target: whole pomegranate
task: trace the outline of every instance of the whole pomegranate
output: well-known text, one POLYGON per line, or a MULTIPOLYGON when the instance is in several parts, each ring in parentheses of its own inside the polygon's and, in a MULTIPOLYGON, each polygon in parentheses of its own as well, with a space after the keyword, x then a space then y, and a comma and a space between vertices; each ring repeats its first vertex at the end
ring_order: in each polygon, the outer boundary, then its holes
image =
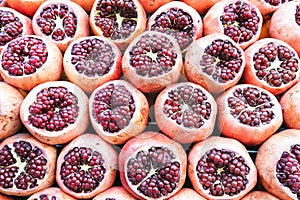
POLYGON ((299 199, 300 197, 299 191, 300 185, 299 186, 300 178, 299 174, 300 162, 300 130, 292 129, 286 129, 276 134, 271 137, 259 147, 255 162, 258 171, 259 179, 261 183, 267 191, 277 197, 277 198, 286 200, 299 199))
POLYGON ((69 45, 64 55, 63 61, 64 71, 67 79, 77 85, 87 93, 91 93, 99 86, 107 82, 113 80, 118 79, 122 76, 121 63, 122 55, 120 51, 116 45, 107 39, 103 37, 97 36, 89 36, 87 37, 82 37, 76 40, 69 45))
POLYGON ((170 198, 168 199, 171 200, 181 200, 185 199, 192 200, 207 200, 199 194, 194 190, 190 188, 182 188, 177 194, 170 198))
POLYGON ((21 37, 17 38, 11 41, 5 46, 0 55, 0 73, 5 81, 10 84, 14 86, 23 90, 29 91, 30 90, 39 84, 49 81, 55 81, 59 79, 62 73, 62 55, 58 48, 49 40, 35 35, 28 35, 21 37))
POLYGON ((88 98, 84 92, 77 86, 67 81, 55 81, 43 83, 37 86, 30 91, 22 103, 20 114, 23 124, 32 135, 41 141, 48 144, 64 144, 81 134, 87 129, 89 123, 88 110, 88 98))
POLYGON ((60 189, 61 188, 55 187, 49 187, 37 192, 30 196, 27 200, 75 200, 77 199, 67 194, 60 189))
POLYGON ((133 195, 139 199, 159 199, 157 200, 167 199, 171 197, 181 190, 185 181, 186 175, 187 156, 183 148, 180 144, 160 133, 151 131, 149 132, 145 132, 127 141, 124 146, 123 146, 119 155, 119 165, 121 184, 133 195))
POLYGON ((50 186, 54 183, 55 170, 56 154, 56 148, 52 146, 43 143, 37 140, 29 134, 25 133, 19 133, 7 138, 1 142, 0 147, 0 192, 4 194, 16 196, 27 196, 50 186))
POLYGON ((253 189, 257 182, 257 170, 246 148, 241 143, 234 139, 226 138, 216 136, 212 136, 204 140, 195 144, 192 148, 188 155, 188 174, 194 189, 205 198, 210 199, 239 199, 253 189))
POLYGON ((23 95, 17 89, 12 86, 11 86, 4 82, 0 82, 0 140, 2 140, 16 133, 22 127, 22 123, 19 115, 20 113, 20 106, 24 99, 23 95))
POLYGON ((138 36, 128 47, 124 53, 122 60, 122 70, 125 78, 143 92, 148 93, 154 92, 158 92, 169 85, 178 81, 180 77, 183 63, 181 51, 179 46, 177 42, 174 38, 170 36, 165 33, 154 31, 146 31, 138 36))
POLYGON ((162 132, 171 138, 181 143, 189 143, 201 141, 211 135, 215 126, 215 122, 217 113, 217 105, 212 95, 199 85, 189 82, 180 82, 182 83, 172 84, 166 88, 157 96, 154 107, 155 121, 162 132))
POLYGON ((33 17, 36 11, 42 3, 46 1, 47 0, 6 0, 9 7, 21 13, 30 17, 33 17))
POLYGON ((241 200, 262 200, 260 199, 267 200, 279 200, 279 199, 267 192, 263 191, 254 191, 256 190, 249 192, 248 194, 244 196, 241 200))
POLYGON ((131 195, 124 187, 120 186, 114 186, 108 189, 103 192, 102 192, 92 199, 95 200, 115 200, 119 199, 126 200, 136 200, 136 198, 131 195))
POLYGON ((91 10, 95 0, 84 0, 86 1, 78 0, 71 0, 81 6, 87 13, 90 13, 91 10))
POLYGON ((199 2, 199 0, 180 0, 183 2, 194 8, 198 13, 204 16, 205 16, 206 12, 216 3, 220 1, 221 0, 207 0, 199 2))
POLYGON ((114 42, 123 52, 135 37, 143 33, 146 28, 146 13, 144 9, 139 0, 113 0, 109 1, 103 0, 95 0, 90 14, 90 24, 92 31, 95 35, 102 36, 108 38, 114 42))
POLYGON ((184 71, 186 78, 190 81, 200 85, 210 92, 213 93, 220 93, 233 86, 236 85, 242 76, 244 70, 245 64, 245 58, 244 51, 240 48, 238 44, 229 37, 223 34, 219 33, 213 33, 197 40, 190 45, 185 56, 184 71))
POLYGON ((32 24, 34 32, 37 35, 47 38, 57 45, 60 50, 64 52, 70 43, 77 39, 81 37, 87 36, 90 34, 89 25, 89 16, 82 7, 75 3, 70 1, 58 0, 53 0, 49 1, 46 1, 39 6, 33 17, 32 24))
POLYGON ((98 194, 112 186, 116 178, 117 172, 117 162, 118 156, 115 149, 109 144, 102 140, 97 134, 85 133, 74 139, 63 148, 58 157, 56 169, 56 180, 60 188, 67 193, 78 199, 87 199, 95 197, 98 194))
POLYGON ((263 19, 259 9, 247 0, 221 0, 213 5, 208 11, 204 17, 203 21, 204 29, 204 35, 208 35, 212 33, 217 32, 222 33, 228 36, 241 46, 241 48, 246 49, 249 45, 258 40, 262 27, 263 19))
POLYGON ((143 93, 129 83, 123 80, 113 80, 115 81, 110 81, 100 86, 91 94, 89 102, 89 112, 92 125, 95 131, 105 140, 113 144, 122 144, 132 137, 143 132, 147 125, 149 112, 149 105, 147 99, 143 93))
POLYGON ((173 0, 139 0, 142 6, 148 14, 150 14, 154 12, 159 8, 165 4, 170 2, 173 0))
POLYGON ((296 51, 292 47, 286 43, 280 40, 272 38, 265 38, 257 41, 250 46, 245 50, 246 64, 245 69, 243 75, 243 82, 256 85, 267 90, 276 95, 285 92, 289 88, 295 84, 299 80, 300 72, 300 61, 296 51))

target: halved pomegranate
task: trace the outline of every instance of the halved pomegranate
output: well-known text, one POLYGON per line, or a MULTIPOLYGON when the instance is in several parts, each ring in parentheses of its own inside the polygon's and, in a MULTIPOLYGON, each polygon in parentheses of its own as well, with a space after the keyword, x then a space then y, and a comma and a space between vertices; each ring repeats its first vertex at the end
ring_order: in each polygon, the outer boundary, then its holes
POLYGON ((266 38, 257 41, 250 46, 245 50, 246 62, 245 69, 243 75, 243 82, 251 84, 256 85, 267 90, 276 95, 284 92, 298 81, 300 76, 300 61, 296 51, 292 47, 286 43, 280 40, 272 38, 266 38))
POLYGON ((116 45, 107 39, 103 37, 97 36, 91 36, 87 37, 83 37, 76 40, 69 45, 64 55, 63 63, 64 67, 64 71, 68 80, 69 80, 77 85, 87 93, 91 93, 99 86, 107 82, 112 80, 119 79, 122 74, 121 65, 121 61, 122 55, 120 51, 116 45))
POLYGON ((195 190, 204 197, 208 199, 239 199, 253 189, 257 182, 257 170, 246 148, 241 143, 234 139, 215 136, 213 136, 195 144, 192 148, 188 156, 188 175, 195 190))
POLYGON ((172 1, 162 6, 154 13, 149 17, 147 25, 147 29, 153 31, 163 32, 174 37, 177 41, 183 53, 191 43, 202 36, 203 28, 202 20, 200 16, 197 11, 188 5, 183 2, 177 1, 172 1))
POLYGON ((124 146, 123 146, 119 155, 119 166, 121 182, 126 189, 138 199, 156 199, 158 200, 167 199, 171 197, 181 190, 186 178, 186 173, 187 157, 183 148, 180 144, 160 133, 156 132, 145 132, 126 142, 124 146))
POLYGON ((222 93, 217 99, 218 109, 218 125, 221 132, 224 136, 236 139, 244 144, 253 146, 261 144, 279 129, 283 121, 281 107, 276 97, 271 93, 266 90, 250 84, 239 84, 222 93))
POLYGON ((194 190, 190 188, 182 188, 177 194, 170 198, 168 199, 171 200, 184 200, 182 199, 191 200, 207 200, 199 194, 194 190))
POLYGON ((117 172, 117 166, 118 156, 116 150, 108 143, 101 139, 97 134, 86 133, 79 136, 73 140, 63 148, 57 159, 56 176, 56 180, 60 188, 67 193, 78 199, 88 199, 93 197, 112 186, 116 178, 117 172))
POLYGON ((222 0, 213 5, 208 11, 204 17, 203 21, 204 27, 204 35, 207 35, 216 32, 222 33, 228 36, 241 46, 244 50, 246 48, 258 39, 261 31, 263 20, 262 16, 258 8, 248 1, 246 0, 222 0))
POLYGON ((199 14, 204 16, 209 9, 216 3, 220 1, 221 0, 207 0, 199 2, 199 0, 180 0, 183 2, 194 8, 199 14))
POLYGON ((244 70, 245 64, 245 58, 244 51, 240 48, 238 44, 229 37, 223 34, 219 33, 213 33, 211 34, 199 39, 192 43, 190 47, 189 47, 185 56, 184 71, 187 79, 192 82, 196 83, 200 85, 210 92, 215 93, 223 92, 225 90, 237 84, 241 77, 244 70))
POLYGON ((13 39, 27 35, 33 34, 32 26, 32 22, 31 19, 13 9, 5 7, 0 7, 0 28, 1 26, 0 33, 0 52, 1 52, 4 46, 13 39))
POLYGON ((75 200, 77 199, 73 197, 62 191, 60 188, 56 187, 49 187, 37 192, 30 196, 27 200, 75 200))
POLYGON ((263 200, 261 199, 266 200, 279 200, 279 199, 269 193, 265 191, 261 191, 255 190, 257 191, 252 191, 250 192, 241 199, 242 200, 263 200))
POLYGON ((92 199, 95 200, 119 200, 117 199, 124 200, 136 200, 136 198, 131 195, 124 187, 120 186, 114 186, 97 195, 97 196, 92 199))
POLYGON ((259 179, 261 183, 267 191, 277 197, 277 198, 286 200, 299 199, 300 195, 299 191, 300 189, 300 177, 299 173, 300 169, 300 130, 292 129, 287 129, 274 135, 261 145, 258 151, 255 162, 258 171, 259 179))
POLYGON ((19 133, 5 139, 0 145, 0 192, 4 194, 18 196, 27 196, 52 185, 54 181, 55 171, 56 152, 56 148, 52 146, 42 143, 29 134, 25 133, 19 133))
POLYGON ((81 37, 87 36, 90 34, 89 25, 89 17, 83 8, 74 2, 61 0, 53 0, 49 1, 45 1, 38 9, 35 13, 33 17, 32 24, 34 32, 37 35, 47 38, 57 45, 62 52, 64 52, 70 43, 77 39, 81 37))
POLYGON ((106 83, 99 87, 91 94, 89 102, 89 112, 92 125, 95 131, 105 140, 113 144, 122 144, 132 137, 143 132, 147 125, 149 112, 149 105, 147 99, 144 94, 131 84, 123 80, 114 80, 106 83))
POLYGON ((19 114, 20 114, 20 110, 21 104, 24 99, 23 95, 17 89, 12 86, 11 86, 4 82, 0 82, 0 140, 2 140, 16 133, 22 127, 22 123, 19 114))
POLYGON ((179 46, 176 40, 172 37, 165 33, 158 32, 154 31, 146 31, 138 36, 129 46, 126 50, 123 56, 122 63, 122 67, 123 73, 126 79, 127 79, 140 90, 147 93, 156 92, 161 90, 169 85, 178 81, 180 77, 183 63, 181 51, 179 46))
POLYGON ((139 0, 145 10, 148 14, 150 14, 154 12, 160 7, 167 3, 171 2, 173 0, 139 0))
POLYGON ((212 134, 214 128, 217 112, 217 105, 212 95, 202 87, 196 84, 189 82, 180 82, 182 83, 172 84, 166 88, 157 96, 154 107, 155 121, 162 132, 171 138, 181 143, 191 143, 200 141, 212 134))
POLYGON ((88 98, 84 92, 77 86, 67 81, 53 81, 41 84, 32 89, 25 98, 23 102, 22 102, 20 114, 23 124, 32 135, 41 141, 48 144, 64 144, 81 134, 87 129, 89 123, 88 108, 88 98))
POLYGON ((28 91, 39 84, 49 81, 55 81, 59 79, 62 73, 62 55, 58 48, 49 40, 35 35, 29 35, 27 36, 20 37, 11 41, 5 46, 0 55, 0 72, 4 80, 11 85, 24 90, 28 91))
POLYGON ((270 36, 277 39, 281 40, 287 43, 295 49, 299 56, 300 54, 300 44, 299 46, 300 38, 300 2, 298 1, 289 1, 278 8, 274 13, 271 18, 269 32, 270 36))
POLYGON ((38 8, 45 0, 6 0, 8 4, 9 7, 21 13, 30 17, 32 17, 35 13, 38 8))
POLYGON ((90 15, 90 25, 94 35, 102 36, 108 38, 114 42, 123 52, 135 37, 141 34, 146 28, 146 13, 139 0, 114 0, 110 1, 102 0, 95 0, 90 15))

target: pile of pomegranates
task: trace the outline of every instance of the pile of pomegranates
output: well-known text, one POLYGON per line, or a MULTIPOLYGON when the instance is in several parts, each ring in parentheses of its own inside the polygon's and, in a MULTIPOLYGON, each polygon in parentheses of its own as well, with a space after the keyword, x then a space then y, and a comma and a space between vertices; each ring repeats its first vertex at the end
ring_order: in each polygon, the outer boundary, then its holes
POLYGON ((0 199, 61 200, 85 199, 92 200, 153 200, 182 199, 201 200, 275 199, 291 200, 300 199, 300 6, 300 2, 288 0, 274 1, 264 0, 46 0, 0 0, 0 199))

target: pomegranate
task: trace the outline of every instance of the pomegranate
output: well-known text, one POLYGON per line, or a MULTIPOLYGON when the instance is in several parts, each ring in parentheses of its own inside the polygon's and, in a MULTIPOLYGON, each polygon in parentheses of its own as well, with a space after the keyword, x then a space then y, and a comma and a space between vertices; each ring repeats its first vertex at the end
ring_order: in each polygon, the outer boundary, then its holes
POLYGON ((126 142, 122 148, 119 155, 119 166, 121 183, 129 192, 139 199, 156 199, 160 200, 169 198, 176 194, 182 188, 186 178, 186 173, 187 157, 183 148, 180 144, 160 133, 156 132, 145 132, 126 142))
POLYGON ((6 7, 7 5, 7 0, 0 0, 0 7, 6 7))
POLYGON ((289 200, 296 199, 300 199, 299 188, 299 184, 300 180, 299 171, 300 161, 299 157, 300 147, 300 130, 292 129, 287 129, 274 135, 261 145, 259 149, 257 154, 255 163, 258 171, 259 179, 261 183, 268 192, 280 199, 289 200))
POLYGON ((245 50, 246 64, 245 69, 243 75, 243 79, 245 83, 253 84, 265 89, 276 95, 282 93, 295 84, 299 80, 300 72, 299 68, 300 64, 299 58, 296 51, 292 47, 286 43, 277 39, 271 38, 265 38, 255 42, 245 50))
POLYGON ((136 200, 136 198, 131 195, 124 187, 120 186, 114 186, 97 195, 97 196, 92 199, 95 200, 115 200, 119 199, 126 200, 136 200))
POLYGON ((192 7, 200 14, 204 16, 209 9, 216 3, 220 1, 221 0, 207 0, 199 2, 198 0, 180 0, 192 7))
POLYGON ((67 193, 78 199, 88 199, 93 197, 112 186, 116 178, 117 172, 117 162, 118 156, 115 149, 108 143, 103 140, 97 135, 89 133, 85 133, 72 140, 72 141, 63 148, 57 160, 56 175, 56 180, 60 188, 67 193))
POLYGON ((271 37, 281 40, 287 43, 295 49, 299 56, 300 52, 300 45, 298 45, 300 41, 300 2, 298 1, 289 1, 278 8, 274 13, 271 18, 269 30, 269 33, 271 37))
POLYGON ((60 188, 56 187, 49 187, 37 192, 30 196, 27 200, 76 200, 76 199, 62 191, 60 188))
POLYGON ((192 82, 196 83, 200 85, 210 92, 215 93, 223 92, 225 90, 235 85, 240 79, 244 70, 245 64, 245 57, 244 52, 239 46, 239 45, 226 35, 219 33, 213 33, 209 35, 199 39, 192 43, 187 52, 185 56, 184 71, 187 79, 192 82))
POLYGON ((89 123, 88 110, 88 98, 82 90, 78 86, 66 81, 51 81, 39 85, 32 89, 25 98, 23 102, 22 102, 20 114, 22 122, 30 133, 39 140, 48 144, 63 144, 68 142, 77 136, 83 133, 87 128, 89 123))
POLYGON ((9 7, 21 13, 30 17, 32 17, 35 13, 38 8, 45 0, 6 0, 8 4, 9 7))
POLYGON ((20 89, 28 91, 39 84, 49 81, 55 81, 59 79, 62 73, 62 55, 58 48, 50 41, 48 39, 33 35, 26 36, 20 37, 11 41, 5 46, 0 55, 0 72, 4 80, 8 83, 20 89))
POLYGON ((184 3, 179 1, 172 1, 162 6, 148 19, 147 28, 149 30, 167 33, 169 35, 173 36, 177 41, 183 53, 191 43, 202 36, 203 28, 202 20, 200 16, 195 9, 184 3))
POLYGON ((218 110, 218 125, 221 132, 224 136, 236 139, 244 144, 252 146, 259 145, 267 139, 279 129, 283 121, 281 107, 278 101, 274 95, 266 90, 250 84, 240 84, 231 88, 217 98, 218 110))
POLYGON ((122 63, 122 70, 125 77, 128 80, 140 90, 146 93, 156 92, 160 91, 164 88, 173 83, 175 83, 179 80, 181 73, 183 61, 182 60, 182 56, 180 48, 176 40, 172 37, 164 33, 153 31, 145 31, 132 42, 126 50, 123 56, 122 63))
POLYGON ((0 199, 3 200, 12 200, 14 199, 10 196, 4 195, 0 193, 0 199))
POLYGON ((201 141, 213 133, 217 112, 217 105, 212 95, 199 85, 189 82, 180 82, 182 83, 173 84, 164 89, 157 97, 154 105, 155 121, 162 132, 171 138, 181 143, 189 143, 201 141))
POLYGON ((143 33, 146 28, 146 13, 139 0, 113 0, 109 1, 103 0, 95 0, 90 14, 90 24, 93 34, 101 36, 108 38, 114 42, 123 52, 132 40, 142 33, 143 33))
POLYGON ((16 38, 18 38, 27 35, 33 34, 32 26, 31 22, 32 23, 31 19, 18 12, 17 11, 10 8, 4 7, 0 7, 0 28, 1 26, 0 33, 0 52, 1 52, 3 48, 7 43, 16 38))
POLYGON ((95 0, 84 0, 86 1, 78 0, 71 0, 81 6, 87 13, 90 13, 91 10, 95 0))
POLYGON ((4 82, 0 82, 0 140, 2 140, 16 133, 22 126, 22 124, 19 116, 20 112, 20 107, 22 102, 24 98, 22 94, 15 88, 11 86, 4 82))
POLYGON ((260 199, 267 200, 280 200, 269 193, 264 191, 253 191, 251 192, 250 192, 241 199, 242 200, 262 200, 260 199))
POLYGON ((257 40, 258 40, 261 31, 263 20, 262 15, 256 6, 246 0, 221 0, 212 6, 208 11, 204 17, 203 21, 204 29, 204 35, 207 35, 216 32, 222 33, 228 36, 241 46, 241 48, 245 49, 257 40))
POLYGON ((6 138, 0 145, 0 192, 7 195, 22 196, 27 196, 52 185, 54 181, 55 166, 56 156, 56 151, 55 147, 42 143, 34 138, 30 134, 24 133, 20 133, 6 138))
POLYGON ((101 137, 108 142, 114 144, 122 144, 132 137, 143 132, 147 125, 149 112, 149 105, 147 99, 143 93, 129 83, 123 80, 114 80, 106 83, 99 87, 91 94, 89 102, 89 107, 90 119, 93 127, 100 137, 101 137))
POLYGON ((180 190, 177 194, 170 198, 168 199, 171 200, 181 200, 185 199, 190 200, 206 200, 205 198, 200 195, 194 190, 190 188, 184 188, 180 190))
POLYGON ((150 14, 154 12, 160 7, 167 3, 171 2, 173 0, 139 0, 146 12, 150 14))
POLYGON ((103 37, 97 36, 89 36, 80 38, 71 43, 64 54, 63 64, 64 66, 64 71, 68 80, 69 80, 77 85, 87 93, 91 93, 99 86, 111 80, 119 79, 122 75, 121 64, 121 59, 122 55, 120 51, 116 45, 107 39, 103 37))
POLYGON ((188 175, 195 190, 204 197, 208 199, 239 199, 250 191, 254 187, 257 182, 257 170, 246 148, 241 143, 234 139, 215 136, 212 136, 204 140, 195 144, 192 148, 188 156, 188 175))
POLYGON ((52 0, 50 1, 45 1, 38 9, 35 13, 33 17, 32 24, 34 32, 37 35, 47 38, 57 45, 62 52, 64 52, 70 43, 77 39, 81 37, 87 36, 90 34, 89 25, 89 17, 82 7, 75 3, 70 1, 58 0, 52 0))

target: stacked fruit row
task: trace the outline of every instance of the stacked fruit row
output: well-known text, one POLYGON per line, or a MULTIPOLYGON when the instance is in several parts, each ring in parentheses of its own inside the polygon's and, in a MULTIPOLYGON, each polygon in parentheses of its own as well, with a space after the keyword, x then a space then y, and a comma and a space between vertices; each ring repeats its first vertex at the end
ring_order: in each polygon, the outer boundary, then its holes
POLYGON ((298 1, 218 0, 185 0, 181 1, 117 0, 74 1, 52 0, 44 1, 2 0, 0 10, 0 138, 0 198, 17 198, 22 197, 32 199, 238 199, 300 199, 300 135, 299 112, 300 88, 299 77, 300 5, 298 1), (252 159, 247 148, 258 148, 256 159, 252 159), (264 186, 265 191, 255 191, 256 184, 264 186))

